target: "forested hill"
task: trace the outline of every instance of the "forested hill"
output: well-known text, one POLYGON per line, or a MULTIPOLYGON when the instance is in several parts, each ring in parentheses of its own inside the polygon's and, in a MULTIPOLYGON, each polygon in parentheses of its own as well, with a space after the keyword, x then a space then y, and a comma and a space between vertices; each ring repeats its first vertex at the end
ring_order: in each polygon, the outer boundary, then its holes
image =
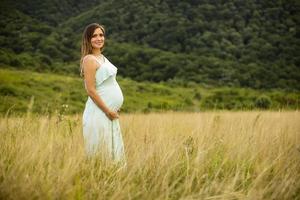
POLYGON ((300 40, 299 36, 300 4, 292 0, 288 1, 270 0, 261 1, 249 0, 210 0, 194 1, 158 0, 149 1, 133 0, 78 0, 23 0, 16 2, 9 0, 5 0, 1 3, 0 60, 3 66, 12 66, 18 68, 28 68, 38 71, 50 71, 64 73, 78 74, 78 66, 81 34, 85 25, 95 21, 104 25, 107 30, 107 47, 104 54, 118 66, 120 75, 140 81, 155 81, 194 82, 207 85, 222 85, 260 88, 281 88, 291 90, 300 90, 300 40))

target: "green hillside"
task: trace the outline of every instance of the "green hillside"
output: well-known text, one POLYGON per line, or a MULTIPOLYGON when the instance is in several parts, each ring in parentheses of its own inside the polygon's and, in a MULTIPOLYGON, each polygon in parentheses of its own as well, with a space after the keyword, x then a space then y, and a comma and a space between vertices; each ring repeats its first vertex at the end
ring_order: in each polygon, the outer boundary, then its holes
POLYGON ((208 1, 178 1, 160 0, 150 1, 128 0, 107 0, 103 1, 91 0, 86 1, 64 0, 57 1, 25 0, 15 2, 11 0, 5 0, 0 3, 1 8, 0 22, 1 26, 0 37, 0 63, 3 67, 32 70, 42 72, 53 72, 63 74, 78 74, 80 45, 80 38, 84 26, 92 22, 98 22, 106 26, 108 42, 105 53, 119 68, 119 75, 139 81, 164 82, 170 81, 185 82, 193 82, 201 85, 237 87, 244 87, 258 89, 283 89, 289 91, 300 91, 300 41, 296 31, 299 26, 298 1, 256 1, 252 0, 208 1))
MULTIPOLYGON (((122 108, 122 112, 138 112, 161 111, 171 110, 178 111, 200 111, 216 109, 242 110, 263 109, 299 109, 300 103, 300 93, 289 93, 281 91, 261 91, 249 89, 233 88, 224 87, 220 88, 204 88, 192 83, 179 85, 172 82, 168 82, 162 84, 146 82, 136 82, 132 80, 118 77, 118 80, 123 91, 125 98, 124 104, 122 108)), ((82 79, 75 77, 51 74, 52 73, 39 73, 28 71, 21 71, 0 69, 0 98, 1 102, 0 109, 0 113, 21 113, 29 111, 45 114, 57 113, 79 113, 83 111, 84 105, 87 97, 83 84, 82 79)))

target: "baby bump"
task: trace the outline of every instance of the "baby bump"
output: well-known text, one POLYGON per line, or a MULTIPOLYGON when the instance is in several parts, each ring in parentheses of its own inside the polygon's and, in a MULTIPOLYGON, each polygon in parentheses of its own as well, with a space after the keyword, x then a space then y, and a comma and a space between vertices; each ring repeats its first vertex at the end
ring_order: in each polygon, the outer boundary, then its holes
POLYGON ((123 103, 124 99, 123 94, 118 84, 113 84, 115 85, 107 86, 102 88, 98 91, 100 96, 108 107, 111 109, 116 111, 120 109, 123 103))

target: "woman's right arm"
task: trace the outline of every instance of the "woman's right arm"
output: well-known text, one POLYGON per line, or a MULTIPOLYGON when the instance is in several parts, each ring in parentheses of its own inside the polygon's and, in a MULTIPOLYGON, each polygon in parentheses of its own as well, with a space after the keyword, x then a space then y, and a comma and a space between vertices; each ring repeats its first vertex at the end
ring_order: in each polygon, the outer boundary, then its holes
POLYGON ((85 82, 86 88, 87 93, 90 97, 101 110, 112 120, 118 118, 118 113, 110 110, 105 104, 104 102, 98 94, 97 94, 95 86, 95 76, 97 68, 97 62, 92 57, 88 56, 83 60, 82 66, 83 65, 84 78, 85 82))

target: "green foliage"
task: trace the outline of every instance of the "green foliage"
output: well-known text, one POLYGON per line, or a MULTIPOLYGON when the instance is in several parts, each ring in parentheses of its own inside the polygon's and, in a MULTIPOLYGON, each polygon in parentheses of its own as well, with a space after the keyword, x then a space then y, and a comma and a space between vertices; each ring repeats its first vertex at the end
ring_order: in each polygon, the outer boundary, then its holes
POLYGON ((13 86, 8 84, 9 85, 1 85, 0 88, 0 94, 3 96, 18 96, 17 91, 16 93, 17 89, 17 88, 13 86))
POLYGON ((197 100, 201 100, 202 96, 200 92, 198 90, 194 90, 194 98, 197 100))
POLYGON ((228 110, 237 109, 252 109, 253 107, 253 99, 255 95, 255 94, 250 93, 236 90, 232 88, 226 88, 228 89, 224 89, 216 90, 209 96, 203 101, 203 105, 202 106, 215 109, 230 109, 228 110))
POLYGON ((265 109, 270 108, 270 107, 272 103, 271 99, 267 96, 263 95, 258 97, 257 97, 255 101, 255 106, 259 108, 265 109))
POLYGON ((191 1, 175 3, 167 0, 159 1, 143 1, 133 0, 119 1, 81 0, 55 1, 25 0, 17 2, 10 0, 3 0, 0 5, 1 9, 0 22, 1 27, 0 36, 0 63, 18 68, 66 74, 78 74, 81 35, 84 27, 91 22, 98 22, 105 25, 107 32, 107 40, 105 54, 119 69, 120 75, 139 81, 164 82, 178 81, 191 82, 204 85, 246 87, 258 89, 265 89, 278 88, 293 91, 300 91, 300 77, 299 38, 296 31, 299 24, 296 1, 282 2, 278 0, 272 1, 242 1, 232 0, 224 2, 216 1, 191 1))
POLYGON ((270 91, 264 91, 248 89, 228 88, 217 88, 212 90, 211 90, 209 94, 201 101, 201 107, 204 109, 218 109, 235 110, 239 110, 243 109, 248 110, 259 108, 260 109, 283 109, 287 108, 294 109, 299 109, 300 101, 299 97, 300 97, 298 93, 290 93, 278 90, 270 91), (290 104, 286 102, 293 102, 290 104))
MULTIPOLYGON (((268 91, 263 91, 248 89, 219 87, 221 88, 205 88, 196 84, 191 84, 187 87, 174 84, 170 85, 163 83, 138 82, 124 78, 117 78, 122 89, 125 99, 124 103, 122 107, 122 112, 157 112, 169 110, 178 111, 193 111, 219 109, 234 110, 250 110, 258 108, 277 109, 299 109, 300 101, 300 97, 299 93, 288 93, 280 90, 268 91)), ((18 112, 26 112, 29 108, 33 99, 34 99, 31 111, 44 114, 50 114, 62 112, 66 114, 79 113, 83 111, 87 96, 82 79, 75 77, 65 76, 46 73, 38 73, 27 71, 8 70, 0 69, 0 99, 2 103, 0 106, 0 113, 5 113, 9 111, 18 112)))

